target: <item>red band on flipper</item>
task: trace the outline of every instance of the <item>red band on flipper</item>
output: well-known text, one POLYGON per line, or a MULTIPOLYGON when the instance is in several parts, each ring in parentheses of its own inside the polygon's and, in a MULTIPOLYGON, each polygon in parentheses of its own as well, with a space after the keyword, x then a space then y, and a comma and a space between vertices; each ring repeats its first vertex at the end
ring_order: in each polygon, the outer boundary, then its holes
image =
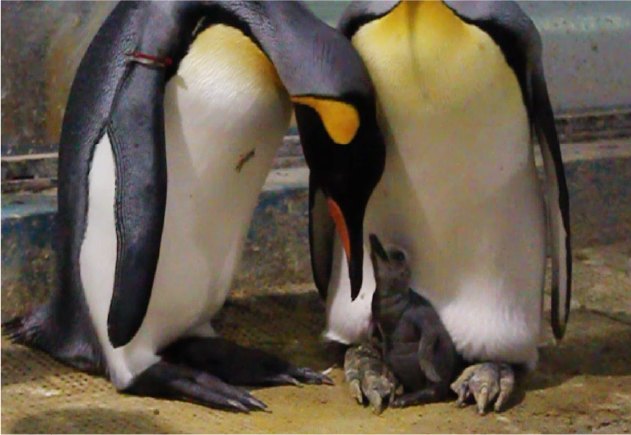
POLYGON ((172 61, 170 57, 161 58, 153 56, 138 52, 133 52, 126 54, 129 60, 148 66, 155 66, 166 67, 171 65, 172 61))

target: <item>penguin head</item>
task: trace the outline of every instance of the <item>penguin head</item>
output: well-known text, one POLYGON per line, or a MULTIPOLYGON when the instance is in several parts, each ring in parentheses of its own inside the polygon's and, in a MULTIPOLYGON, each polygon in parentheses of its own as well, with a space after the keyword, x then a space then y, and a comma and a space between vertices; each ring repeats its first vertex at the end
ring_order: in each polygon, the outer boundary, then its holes
POLYGON ((274 65, 281 81, 293 101, 297 124, 306 161, 310 169, 310 180, 313 188, 321 190, 327 198, 331 215, 334 220, 348 259, 352 299, 356 298, 362 286, 363 244, 363 220, 368 201, 383 172, 385 164, 385 143, 377 123, 375 90, 369 74, 359 54, 344 35, 318 18, 301 2, 237 2, 234 7, 240 9, 237 13, 249 23, 249 31, 274 65), (266 16, 265 26, 261 24, 260 15, 266 16))
POLYGON ((381 298, 398 294, 406 294, 409 288, 411 277, 411 268, 410 268, 407 254, 399 247, 395 245, 389 245, 384 248, 377 236, 371 233, 369 237, 371 249, 370 255, 373 266, 376 282, 376 290, 375 294, 381 298))
POLYGON ((377 123, 373 98, 360 98, 350 95, 341 95, 336 99, 317 99, 313 97, 301 97, 293 98, 304 155, 311 172, 311 179, 322 191, 327 199, 330 214, 334 221, 348 260, 352 301, 356 298, 362 286, 363 248, 363 224, 366 208, 371 195, 382 175, 385 163, 385 144, 377 123))
MULTIPOLYGON (((294 105, 297 124, 306 161, 310 169, 311 182, 324 193, 328 201, 330 214, 334 221, 348 261, 352 301, 356 298, 362 286, 363 250, 363 222, 367 205, 373 191, 383 174, 385 163, 385 142, 377 121, 376 98, 373 83, 361 58, 349 40, 336 30, 324 24, 312 26, 313 36, 310 46, 316 48, 298 69, 309 68, 308 83, 303 80, 299 84, 288 87, 294 105)), ((304 72, 297 75, 305 77, 304 72)))

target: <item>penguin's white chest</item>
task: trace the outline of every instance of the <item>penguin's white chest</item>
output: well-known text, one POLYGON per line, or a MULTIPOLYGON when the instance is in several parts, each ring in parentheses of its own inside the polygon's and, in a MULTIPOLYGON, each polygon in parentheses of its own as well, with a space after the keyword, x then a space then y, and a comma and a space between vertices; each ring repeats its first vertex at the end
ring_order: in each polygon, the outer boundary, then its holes
MULTIPOLYGON (((545 259, 545 234, 543 200, 534 164, 528 117, 518 82, 499 48, 486 33, 462 22, 440 2, 403 2, 386 18, 399 23, 385 21, 366 24, 352 40, 366 63, 377 90, 380 121, 387 138, 387 154, 384 174, 369 203, 365 223, 366 235, 373 231, 383 240, 401 245, 410 255, 413 274, 411 286, 433 301, 458 349, 465 357, 534 363, 541 315, 541 296, 545 259)), ((350 315, 342 316, 339 306, 352 313, 368 312, 374 286, 372 266, 367 258, 364 264, 364 284, 355 311, 349 308, 343 275, 329 292, 334 295, 329 303, 329 336, 342 335, 334 324, 348 323, 350 315)))
POLYGON ((179 66, 178 74, 167 83, 165 98, 165 119, 168 174, 166 213, 159 260, 151 300, 145 322, 138 335, 146 334, 153 337, 155 345, 159 347, 182 334, 185 330, 208 322, 223 304, 238 262, 253 210, 275 154, 288 127, 291 107, 288 95, 280 83, 272 66, 254 44, 236 29, 218 24, 201 34, 179 66))
POLYGON ((225 302, 260 191, 289 124, 291 109, 289 97, 270 62, 254 44, 238 30, 224 25, 214 25, 199 35, 180 64, 177 73, 166 85, 164 101, 167 168, 167 202, 159 258, 149 305, 141 327, 130 343, 114 350, 107 338, 107 318, 113 287, 116 258, 116 237, 113 214, 115 175, 113 156, 108 138, 104 137, 95 150, 90 186, 91 204, 104 205, 90 208, 88 231, 82 254, 82 273, 91 311, 113 382, 120 388, 125 387, 134 376, 158 360, 156 353, 177 338, 190 334, 207 334, 212 332, 209 321, 225 302))

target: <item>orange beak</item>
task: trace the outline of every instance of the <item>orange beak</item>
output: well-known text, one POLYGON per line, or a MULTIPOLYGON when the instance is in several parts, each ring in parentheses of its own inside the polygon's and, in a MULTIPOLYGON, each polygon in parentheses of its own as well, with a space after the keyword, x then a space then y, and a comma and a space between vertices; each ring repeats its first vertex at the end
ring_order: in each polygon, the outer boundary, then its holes
POLYGON ((347 261, 350 262, 351 258, 350 238, 348 230, 345 219, 341 210, 337 203, 333 200, 329 198, 328 201, 329 212, 335 223, 347 257, 347 261))
POLYGON ((359 294, 362 284, 362 270, 363 260, 362 231, 361 224, 356 223, 350 227, 345 216, 337 202, 330 198, 328 198, 329 213, 334 221, 345 252, 348 264, 349 277, 351 286, 350 288, 351 300, 354 301, 359 294))

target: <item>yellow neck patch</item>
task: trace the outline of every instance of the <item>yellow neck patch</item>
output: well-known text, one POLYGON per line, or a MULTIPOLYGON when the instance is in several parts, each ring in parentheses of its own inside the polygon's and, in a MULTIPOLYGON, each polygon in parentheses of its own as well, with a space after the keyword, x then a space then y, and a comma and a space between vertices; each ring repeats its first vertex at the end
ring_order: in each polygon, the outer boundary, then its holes
POLYGON ((195 39, 189 49, 187 56, 189 62, 197 66, 200 74, 205 74, 204 68, 208 67, 203 61, 209 57, 214 57, 221 60, 222 64, 231 65, 240 65, 239 69, 234 69, 235 81, 243 77, 250 77, 253 71, 272 87, 285 88, 273 64, 254 42, 239 29, 225 24, 214 24, 201 32, 195 39))
POLYGON ((500 48, 487 33, 476 26, 463 21, 441 1, 402 1, 389 14, 363 25, 352 38, 353 44, 362 57, 371 75, 381 105, 388 113, 388 117, 407 117, 409 113, 443 113, 447 111, 470 111, 472 103, 497 92, 501 88, 503 92, 510 90, 511 95, 505 98, 512 98, 513 93, 521 99, 519 85, 500 48))
POLYGON ((340 145, 345 145, 351 142, 356 134, 360 124, 359 115, 355 107, 347 103, 308 96, 297 96, 291 98, 294 103, 308 106, 316 110, 320 117, 328 134, 334 142, 340 145))

